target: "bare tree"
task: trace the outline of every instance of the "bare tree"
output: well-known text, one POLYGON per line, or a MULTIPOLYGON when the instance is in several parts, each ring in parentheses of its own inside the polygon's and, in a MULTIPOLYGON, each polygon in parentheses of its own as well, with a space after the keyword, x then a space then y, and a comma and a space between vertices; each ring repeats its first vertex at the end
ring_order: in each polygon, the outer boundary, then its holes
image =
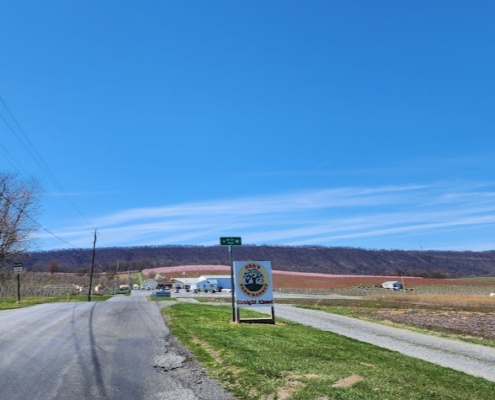
POLYGON ((32 234, 41 227, 36 222, 34 218, 39 213, 39 201, 41 194, 41 187, 33 180, 28 181, 21 178, 16 174, 0 172, 0 270, 4 268, 6 262, 12 260, 28 248, 32 234))

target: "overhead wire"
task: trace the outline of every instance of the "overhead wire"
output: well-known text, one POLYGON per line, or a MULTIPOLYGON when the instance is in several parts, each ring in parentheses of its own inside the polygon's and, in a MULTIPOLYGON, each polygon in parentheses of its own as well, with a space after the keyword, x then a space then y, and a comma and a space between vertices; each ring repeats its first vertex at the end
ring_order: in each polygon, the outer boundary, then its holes
MULTIPOLYGON (((0 103, 7 112, 17 128, 17 131, 1 112, 0 111, 0 116, 10 132, 12 132, 25 150, 37 164, 45 176, 47 176, 55 186, 69 202, 74 209, 87 224, 90 225, 88 220, 75 203, 52 172, 43 158, 37 150, 1 95, 0 96, 0 103), (16 131, 21 132, 22 136, 16 131)), ((7 156, 7 161, 18 170, 22 170, 25 176, 29 176, 30 175, 22 165, 4 146, 0 144, 0 147, 7 156)), ((61 238, 36 221, 30 216, 24 212, 27 217, 43 230, 45 231, 58 240, 73 247, 78 247, 61 238)), ((52 198, 50 199, 58 205, 57 209, 65 209, 52 198)))
POLYGON ((7 111, 11 118, 15 123, 22 135, 22 138, 0 112, 0 115, 11 132, 13 133, 24 148, 30 155, 41 169, 46 176, 47 176, 69 201, 74 208, 83 219, 87 221, 86 217, 80 210, 68 194, 50 169, 47 164, 39 153, 10 109, 1 95, 0 96, 0 102, 7 111))
MULTIPOLYGON (((0 148, 4 151, 6 155, 6 159, 15 169, 19 169, 24 171, 27 175, 28 174, 27 172, 22 165, 23 164, 20 164, 10 152, 0 143, 0 148)), ((1 113, 0 115, 1 117, 1 113)))
POLYGON ((34 223, 49 234, 60 241, 72 247, 76 248, 78 247, 61 238, 49 230, 39 223, 26 212, 20 208, 8 198, 6 197, 1 193, 0 194, 1 197, 8 202, 21 213, 23 214, 34 223))

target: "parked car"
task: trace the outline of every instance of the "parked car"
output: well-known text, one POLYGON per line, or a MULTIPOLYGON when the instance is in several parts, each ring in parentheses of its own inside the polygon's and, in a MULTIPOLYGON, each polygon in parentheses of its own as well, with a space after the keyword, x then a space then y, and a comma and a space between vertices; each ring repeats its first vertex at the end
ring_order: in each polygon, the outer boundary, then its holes
POLYGON ((400 290, 404 288, 402 283, 397 281, 387 281, 382 283, 381 287, 387 289, 396 290, 400 290))

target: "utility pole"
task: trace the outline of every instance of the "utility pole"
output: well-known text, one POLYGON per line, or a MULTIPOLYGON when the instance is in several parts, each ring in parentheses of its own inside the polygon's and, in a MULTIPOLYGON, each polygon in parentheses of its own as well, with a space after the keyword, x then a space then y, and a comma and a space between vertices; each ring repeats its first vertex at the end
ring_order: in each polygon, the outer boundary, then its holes
POLYGON ((94 268, 95 256, 95 248, 96 246, 97 232, 95 228, 94 235, 94 239, 93 246, 92 257, 90 273, 90 278, 88 294, 88 302, 92 301, 91 300, 92 284, 94 268))
POLYGON ((117 260, 117 264, 116 277, 116 283, 115 294, 117 294, 119 285, 119 260, 117 260))

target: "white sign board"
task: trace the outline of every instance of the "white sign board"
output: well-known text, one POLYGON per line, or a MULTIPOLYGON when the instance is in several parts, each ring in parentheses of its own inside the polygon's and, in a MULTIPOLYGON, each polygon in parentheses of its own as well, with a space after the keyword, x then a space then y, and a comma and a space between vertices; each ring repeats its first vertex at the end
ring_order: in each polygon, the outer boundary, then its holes
POLYGON ((14 274, 18 275, 22 273, 22 271, 23 267, 13 267, 14 274))
POLYGON ((272 285, 271 261, 234 261, 234 277, 235 289, 236 307, 264 306, 268 306, 272 307, 274 305, 272 285))

